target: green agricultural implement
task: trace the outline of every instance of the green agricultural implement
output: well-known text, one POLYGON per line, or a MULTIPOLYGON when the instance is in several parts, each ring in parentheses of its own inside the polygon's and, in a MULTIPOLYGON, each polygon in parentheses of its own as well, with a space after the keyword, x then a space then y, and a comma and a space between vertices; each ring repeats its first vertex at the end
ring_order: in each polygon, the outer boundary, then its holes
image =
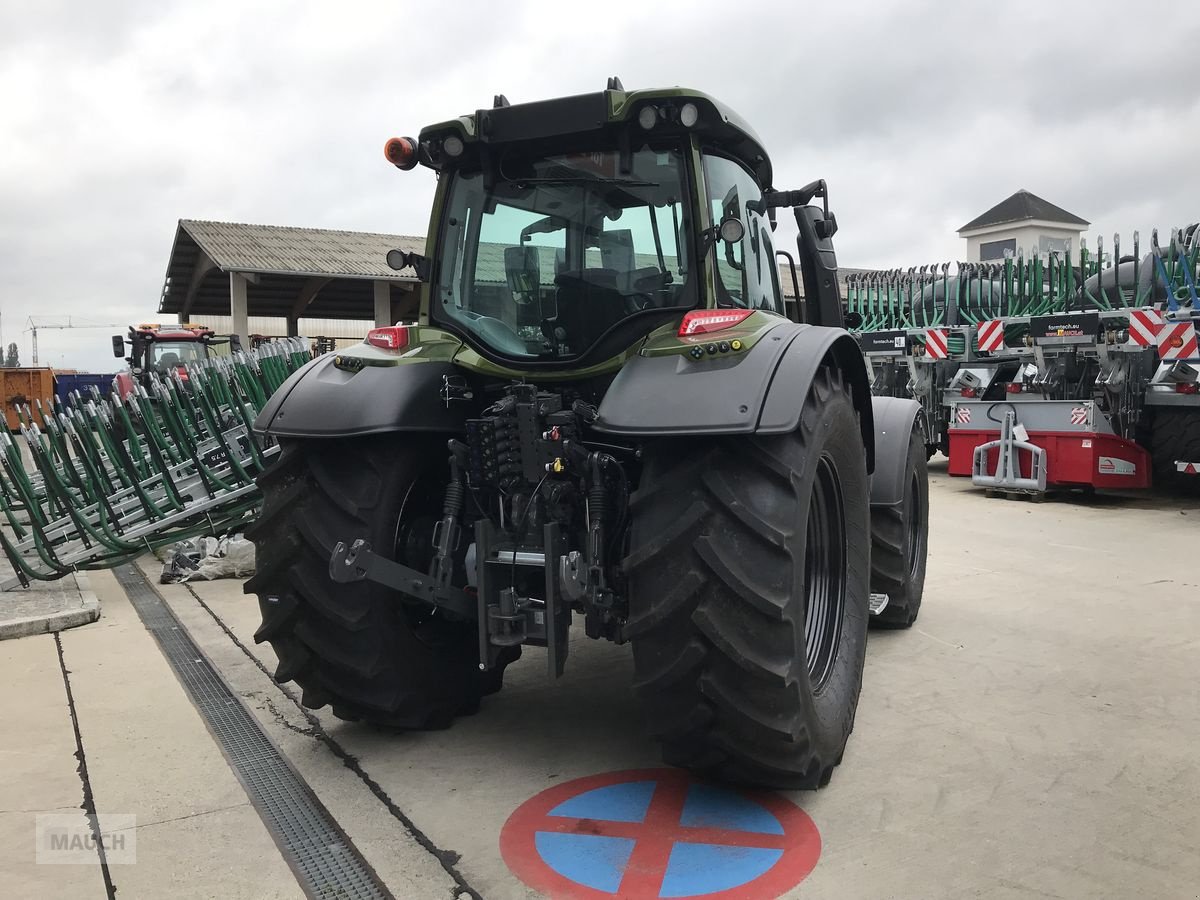
POLYGON ((493 106, 388 142, 385 155, 400 170, 422 166, 438 175, 425 256, 393 250, 387 261, 421 280, 419 321, 372 330, 363 344, 318 359, 291 378, 262 411, 254 427, 279 441, 279 460, 260 477, 264 510, 252 529, 258 569, 246 590, 257 594, 263 620, 256 639, 270 641, 280 660, 276 678, 298 682, 307 706, 395 728, 443 728, 501 687, 504 669, 528 646, 542 648, 548 678, 561 675, 574 636, 632 645, 634 684, 667 761, 739 783, 814 788, 826 784, 851 732, 862 677, 868 620, 896 628, 912 625, 921 601, 926 558, 927 487, 920 408, 910 400, 870 397, 862 355, 843 325, 828 189, 822 180, 793 191, 776 190, 768 152, 738 115, 704 94, 680 89, 629 92, 614 78, 603 92, 516 105, 499 96, 493 106), (805 302, 792 320, 785 311, 772 235, 780 209, 794 213, 805 302))
POLYGON ((261 501, 254 480, 279 450, 269 442, 252 439, 251 421, 286 378, 310 359, 304 341, 293 339, 227 358, 197 362, 168 374, 152 373, 124 399, 102 400, 98 391, 19 408, 20 429, 0 432, 0 544, 14 573, 2 589, 63 577, 73 571, 110 567, 181 538, 240 530, 261 501))
POLYGON ((1095 454, 1095 472, 1042 459, 1024 468, 1049 468, 1048 482, 1086 487, 1148 487, 1151 467, 1158 483, 1194 489, 1200 481, 1192 476, 1200 466, 1200 402, 1196 326, 1200 319, 1200 227, 1174 229, 1164 246, 1155 231, 1145 254, 1135 232, 1130 255, 1123 255, 1119 235, 1113 239, 1110 255, 1098 239, 1094 253, 1082 242, 1077 261, 1069 250, 1027 259, 1021 254, 998 263, 944 265, 858 275, 848 285, 847 316, 866 354, 874 394, 919 399, 926 415, 928 453, 940 449, 951 457, 950 474, 971 475, 982 485, 994 485, 994 464, 980 472, 971 450, 951 452, 952 435, 959 434, 961 447, 979 438, 981 426, 999 434, 1005 410, 1025 432, 1078 433, 1082 450, 1095 450, 1103 440, 1113 451, 1095 454))

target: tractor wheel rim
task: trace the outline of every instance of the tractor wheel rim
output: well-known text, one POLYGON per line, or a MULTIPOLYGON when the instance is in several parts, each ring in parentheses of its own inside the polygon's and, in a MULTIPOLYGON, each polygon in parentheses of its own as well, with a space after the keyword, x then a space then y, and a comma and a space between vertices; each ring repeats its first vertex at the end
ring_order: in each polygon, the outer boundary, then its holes
POLYGON ((910 580, 915 578, 925 553, 925 535, 922 530, 923 511, 921 507, 921 494, 917 476, 915 473, 911 479, 906 493, 905 504, 910 514, 908 523, 907 560, 907 567, 910 580))
POLYGON ((846 593, 846 539, 845 514, 840 483, 832 460, 826 455, 819 460, 807 517, 805 564, 805 651, 810 684, 814 693, 820 692, 830 678, 838 655, 846 593))

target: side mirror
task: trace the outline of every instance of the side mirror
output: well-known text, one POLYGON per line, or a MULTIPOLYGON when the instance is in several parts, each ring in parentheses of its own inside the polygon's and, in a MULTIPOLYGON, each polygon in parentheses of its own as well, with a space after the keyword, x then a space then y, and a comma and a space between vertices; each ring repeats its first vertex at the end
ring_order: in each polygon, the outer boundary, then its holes
POLYGON ((386 255, 385 259, 388 266, 394 270, 398 271, 411 266, 420 282, 428 281, 430 273, 430 262, 426 256, 413 252, 409 252, 399 249, 391 249, 386 255))
POLYGON ((114 357, 119 358, 125 358, 125 339, 120 335, 114 335, 112 338, 112 345, 114 357))
POLYGON ((411 264, 409 259, 410 253, 399 249, 393 249, 388 251, 385 258, 388 266, 394 270, 398 271, 408 267, 411 264))

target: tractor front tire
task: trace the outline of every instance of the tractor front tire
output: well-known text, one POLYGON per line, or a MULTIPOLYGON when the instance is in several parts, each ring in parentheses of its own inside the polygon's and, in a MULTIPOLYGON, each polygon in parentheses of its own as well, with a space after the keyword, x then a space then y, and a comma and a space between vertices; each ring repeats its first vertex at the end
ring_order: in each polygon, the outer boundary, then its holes
POLYGON ((279 459, 257 479, 265 500, 261 516, 246 534, 255 543, 257 571, 245 591, 258 594, 262 623, 255 635, 256 642, 269 641, 279 660, 275 680, 299 684, 304 705, 316 709, 329 704, 337 717, 403 729, 446 728, 456 715, 476 711, 481 695, 499 688, 499 672, 492 671, 490 680, 479 672, 475 624, 453 621, 370 580, 339 584, 329 577, 329 559, 336 542, 365 538, 377 552, 417 568, 429 564, 421 555, 428 549, 445 485, 444 445, 430 439, 388 435, 352 439, 283 440, 279 459))
POLYGON ((904 500, 899 506, 875 507, 871 509, 871 592, 888 594, 888 604, 880 614, 871 618, 871 624, 876 627, 898 629, 908 628, 915 622, 920 609, 926 572, 928 540, 928 475, 926 463, 920 458, 925 448, 919 429, 914 429, 909 445, 904 473, 904 500))
POLYGON ((664 442, 647 450, 641 482, 634 498, 631 543, 625 567, 630 579, 630 617, 627 631, 633 646, 636 687, 667 762, 724 780, 757 787, 813 789, 825 785, 841 758, 854 721, 865 655, 869 580, 868 479, 858 418, 848 386, 837 369, 820 369, 806 399, 797 431, 788 434, 664 442))

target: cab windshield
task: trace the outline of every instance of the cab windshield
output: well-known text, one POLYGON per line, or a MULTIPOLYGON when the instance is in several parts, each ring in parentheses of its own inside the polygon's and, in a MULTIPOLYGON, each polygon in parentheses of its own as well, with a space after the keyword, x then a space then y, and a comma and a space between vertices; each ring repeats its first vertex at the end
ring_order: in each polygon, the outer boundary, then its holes
POLYGON ((204 360, 207 356, 204 343, 197 341, 164 341, 151 344, 151 366, 160 370, 165 371, 195 362, 204 360))
POLYGON ((685 160, 680 148, 643 146, 632 151, 623 170, 619 152, 607 151, 537 157, 508 155, 500 158, 490 190, 481 172, 455 172, 443 218, 439 272, 434 287, 434 317, 464 329, 492 351, 504 356, 556 360, 579 357, 607 336, 623 348, 663 320, 654 312, 694 306, 699 293, 694 268, 685 160))

